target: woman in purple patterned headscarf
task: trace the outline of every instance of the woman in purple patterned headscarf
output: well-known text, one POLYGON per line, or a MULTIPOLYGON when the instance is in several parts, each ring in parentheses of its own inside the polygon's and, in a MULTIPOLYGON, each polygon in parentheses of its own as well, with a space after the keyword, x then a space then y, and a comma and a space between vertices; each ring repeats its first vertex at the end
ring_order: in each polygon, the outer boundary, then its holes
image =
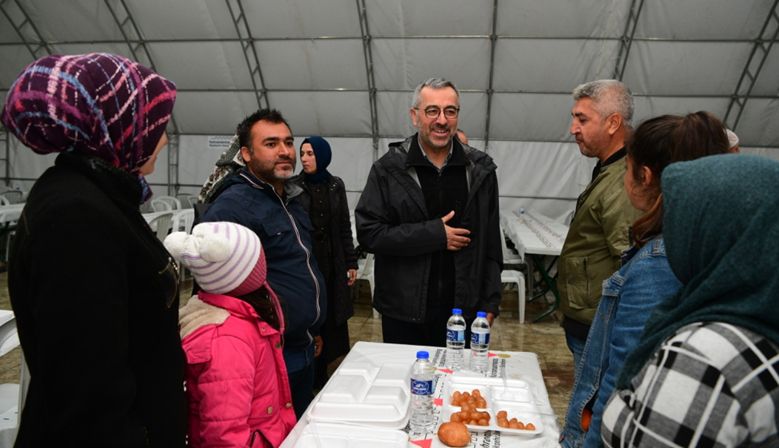
POLYGON ((37 181, 28 197, 11 249, 8 282, 23 352, 32 377, 15 446, 123 446, 183 447, 186 428, 185 396, 182 389, 184 360, 177 331, 178 297, 178 275, 171 257, 149 228, 137 207, 152 194, 143 176, 152 172, 157 154, 167 141, 164 131, 175 101, 175 85, 147 68, 114 54, 43 57, 26 68, 12 85, 0 118, 20 141, 37 153, 61 152, 56 161, 37 181))

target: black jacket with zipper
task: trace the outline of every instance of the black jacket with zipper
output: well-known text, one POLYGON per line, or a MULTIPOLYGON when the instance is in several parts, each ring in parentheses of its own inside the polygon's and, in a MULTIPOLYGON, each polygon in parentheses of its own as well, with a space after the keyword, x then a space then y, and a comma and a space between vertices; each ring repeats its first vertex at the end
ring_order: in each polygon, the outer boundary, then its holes
MULTIPOLYGON (((440 216, 431 216, 416 170, 409 160, 409 149, 417 138, 416 134, 404 141, 391 144, 388 153, 374 163, 355 212, 358 241, 364 250, 375 255, 375 277, 374 307, 384 315, 395 319, 419 323, 425 320, 433 257, 446 249, 447 242, 444 224, 440 216)), ((469 229, 471 241, 465 248, 454 252, 454 307, 462 308, 465 319, 474 318, 477 311, 491 312, 498 316, 501 297, 500 273, 502 269, 502 256, 496 166, 488 155, 455 141, 455 153, 461 149, 469 161, 465 168, 469 191, 457 227, 469 229)))

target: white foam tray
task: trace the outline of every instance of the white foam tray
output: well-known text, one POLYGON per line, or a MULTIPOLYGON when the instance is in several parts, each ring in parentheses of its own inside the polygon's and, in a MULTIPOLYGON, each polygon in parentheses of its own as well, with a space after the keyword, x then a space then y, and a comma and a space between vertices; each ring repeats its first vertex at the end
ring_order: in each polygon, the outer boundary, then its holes
POLYGON ((348 425, 320 422, 309 423, 300 435, 293 448, 363 448, 367 447, 374 448, 406 448, 408 444, 408 435, 400 430, 387 429, 372 427, 362 427, 354 425, 348 425))
POLYGON ((410 399, 409 384, 412 365, 404 363, 385 363, 378 367, 371 364, 346 362, 342 364, 330 379, 323 390, 318 394, 308 411, 309 419, 320 421, 349 422, 382 426, 392 428, 404 428, 409 418, 408 414, 410 399))
POLYGON ((534 436, 543 432, 543 423, 537 407, 534 403, 528 383, 522 380, 508 380, 508 391, 514 396, 514 400, 508 401, 500 398, 505 389, 502 379, 496 378, 448 376, 444 381, 443 396, 442 422, 449 422, 451 414, 461 411, 461 406, 451 406, 452 395, 456 391, 472 393, 473 389, 478 389, 487 403, 487 408, 477 410, 486 411, 490 414, 489 426, 466 425, 470 431, 478 432, 493 431, 499 431, 503 434, 512 434, 524 436, 534 436), (535 426, 536 430, 524 430, 504 428, 497 425, 496 413, 502 410, 508 411, 508 420, 515 418, 525 424, 531 423, 535 426))

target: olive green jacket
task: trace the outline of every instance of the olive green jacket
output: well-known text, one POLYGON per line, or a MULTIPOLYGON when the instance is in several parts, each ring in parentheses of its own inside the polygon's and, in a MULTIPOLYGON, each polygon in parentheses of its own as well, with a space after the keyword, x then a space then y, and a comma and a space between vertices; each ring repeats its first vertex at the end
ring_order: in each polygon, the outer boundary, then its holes
POLYGON ((643 213, 631 205, 624 188, 624 178, 627 168, 625 157, 604 167, 599 174, 586 188, 578 198, 576 211, 560 256, 558 271, 558 288, 560 296, 559 310, 567 317, 585 324, 591 324, 602 295, 602 283, 621 267, 621 259, 622 251, 630 247, 630 227, 643 213))

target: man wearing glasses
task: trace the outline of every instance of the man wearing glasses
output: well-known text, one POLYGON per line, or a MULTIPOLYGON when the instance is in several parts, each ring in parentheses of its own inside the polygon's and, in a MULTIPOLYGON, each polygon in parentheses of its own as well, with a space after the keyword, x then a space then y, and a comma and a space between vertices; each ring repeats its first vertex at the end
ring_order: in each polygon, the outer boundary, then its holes
POLYGON ((458 91, 452 82, 440 78, 430 78, 416 88, 410 112, 411 119, 418 132, 404 141, 390 144, 388 153, 374 163, 355 212, 357 236, 362 248, 375 256, 376 279, 373 306, 382 313, 383 342, 421 345, 446 346, 446 323, 454 308, 461 308, 469 326, 478 311, 485 311, 490 324, 498 314, 501 297, 500 273, 502 268, 501 232, 499 225, 497 167, 488 155, 462 143, 455 136, 460 108, 458 91))

